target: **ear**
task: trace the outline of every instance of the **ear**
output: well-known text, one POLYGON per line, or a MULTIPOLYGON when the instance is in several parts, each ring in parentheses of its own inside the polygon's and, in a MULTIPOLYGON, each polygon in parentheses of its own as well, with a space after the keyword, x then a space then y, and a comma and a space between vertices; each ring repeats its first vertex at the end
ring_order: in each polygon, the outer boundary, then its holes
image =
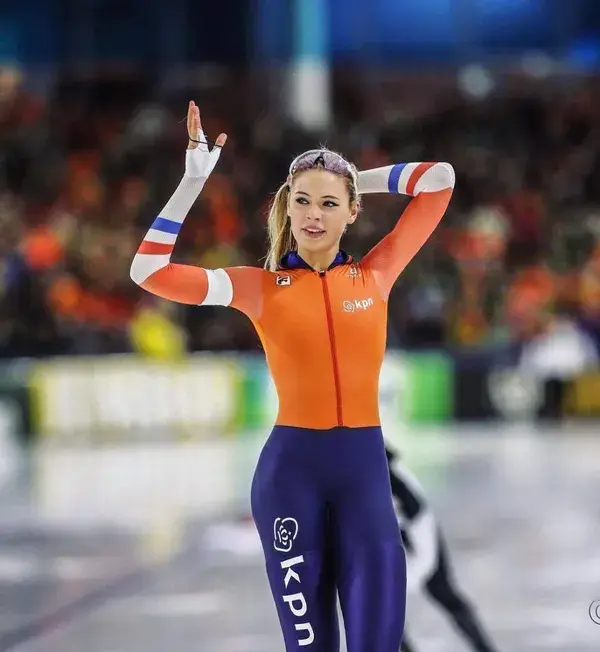
POLYGON ((351 224, 355 222, 358 216, 360 208, 360 206, 357 201, 352 206, 351 210, 350 215, 347 221, 348 224, 351 224))

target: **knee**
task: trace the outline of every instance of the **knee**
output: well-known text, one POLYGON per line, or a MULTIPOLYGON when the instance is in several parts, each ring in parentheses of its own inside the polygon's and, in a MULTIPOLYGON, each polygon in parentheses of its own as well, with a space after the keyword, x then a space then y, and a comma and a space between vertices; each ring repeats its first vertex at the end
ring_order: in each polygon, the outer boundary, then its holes
POLYGON ((454 611, 459 611, 468 608, 465 600, 451 584, 447 582, 440 582, 430 581, 427 585, 427 591, 432 599, 449 610, 454 611))

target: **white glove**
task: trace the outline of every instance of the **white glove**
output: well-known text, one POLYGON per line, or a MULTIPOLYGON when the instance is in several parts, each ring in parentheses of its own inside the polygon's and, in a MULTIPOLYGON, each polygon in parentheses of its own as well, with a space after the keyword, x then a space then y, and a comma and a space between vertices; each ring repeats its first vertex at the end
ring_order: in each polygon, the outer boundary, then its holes
POLYGON ((186 150, 185 172, 184 176, 191 178, 208 178, 216 165, 222 150, 222 146, 214 145, 212 151, 209 151, 204 132, 201 129, 198 134, 197 140, 201 141, 196 148, 186 150))
POLYGON ((220 156, 222 148, 227 140, 226 134, 220 134, 215 143, 212 150, 210 151, 205 133, 202 128, 199 109, 192 100, 188 105, 187 128, 189 140, 188 148, 186 152, 186 158, 184 178, 193 179, 201 179, 206 180, 213 170, 220 156))

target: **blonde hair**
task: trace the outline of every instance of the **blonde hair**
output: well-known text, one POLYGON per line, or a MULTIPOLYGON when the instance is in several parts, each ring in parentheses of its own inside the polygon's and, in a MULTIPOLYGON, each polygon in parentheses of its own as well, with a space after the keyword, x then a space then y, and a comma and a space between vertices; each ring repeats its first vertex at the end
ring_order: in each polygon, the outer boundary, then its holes
POLYGON ((271 271, 275 271, 283 255, 297 246, 291 230, 291 222, 288 216, 288 201, 290 190, 290 186, 287 181, 278 190, 270 206, 267 223, 267 227, 269 248, 265 263, 265 268, 271 271))
MULTIPOLYGON (((268 271, 276 271, 282 257, 289 251, 298 249, 291 228, 291 223, 288 213, 288 203, 293 175, 290 175, 285 183, 280 186, 271 203, 267 221, 267 228, 269 247, 264 266, 268 271)), ((358 196, 356 184, 354 178, 348 176, 347 181, 350 203, 351 205, 358 202, 358 196)), ((356 172, 356 167, 350 164, 352 169, 356 172)), ((324 148, 323 151, 332 151, 324 148)))

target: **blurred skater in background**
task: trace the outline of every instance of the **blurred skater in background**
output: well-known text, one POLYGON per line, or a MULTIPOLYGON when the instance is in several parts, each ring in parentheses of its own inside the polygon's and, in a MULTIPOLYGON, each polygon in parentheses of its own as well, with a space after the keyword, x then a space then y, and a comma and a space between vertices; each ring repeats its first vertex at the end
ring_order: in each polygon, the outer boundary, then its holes
MULTIPOLYGON (((477 652, 496 652, 496 648, 491 643, 478 620, 473 608, 465 599, 457 587, 449 557, 448 548, 440 526, 425 499, 424 491, 419 482, 402 463, 395 452, 386 445, 392 492, 407 556, 407 573, 408 593, 422 591, 446 614, 468 643, 471 649, 477 652)), ((416 652, 416 648, 405 631, 400 652, 416 652)))

